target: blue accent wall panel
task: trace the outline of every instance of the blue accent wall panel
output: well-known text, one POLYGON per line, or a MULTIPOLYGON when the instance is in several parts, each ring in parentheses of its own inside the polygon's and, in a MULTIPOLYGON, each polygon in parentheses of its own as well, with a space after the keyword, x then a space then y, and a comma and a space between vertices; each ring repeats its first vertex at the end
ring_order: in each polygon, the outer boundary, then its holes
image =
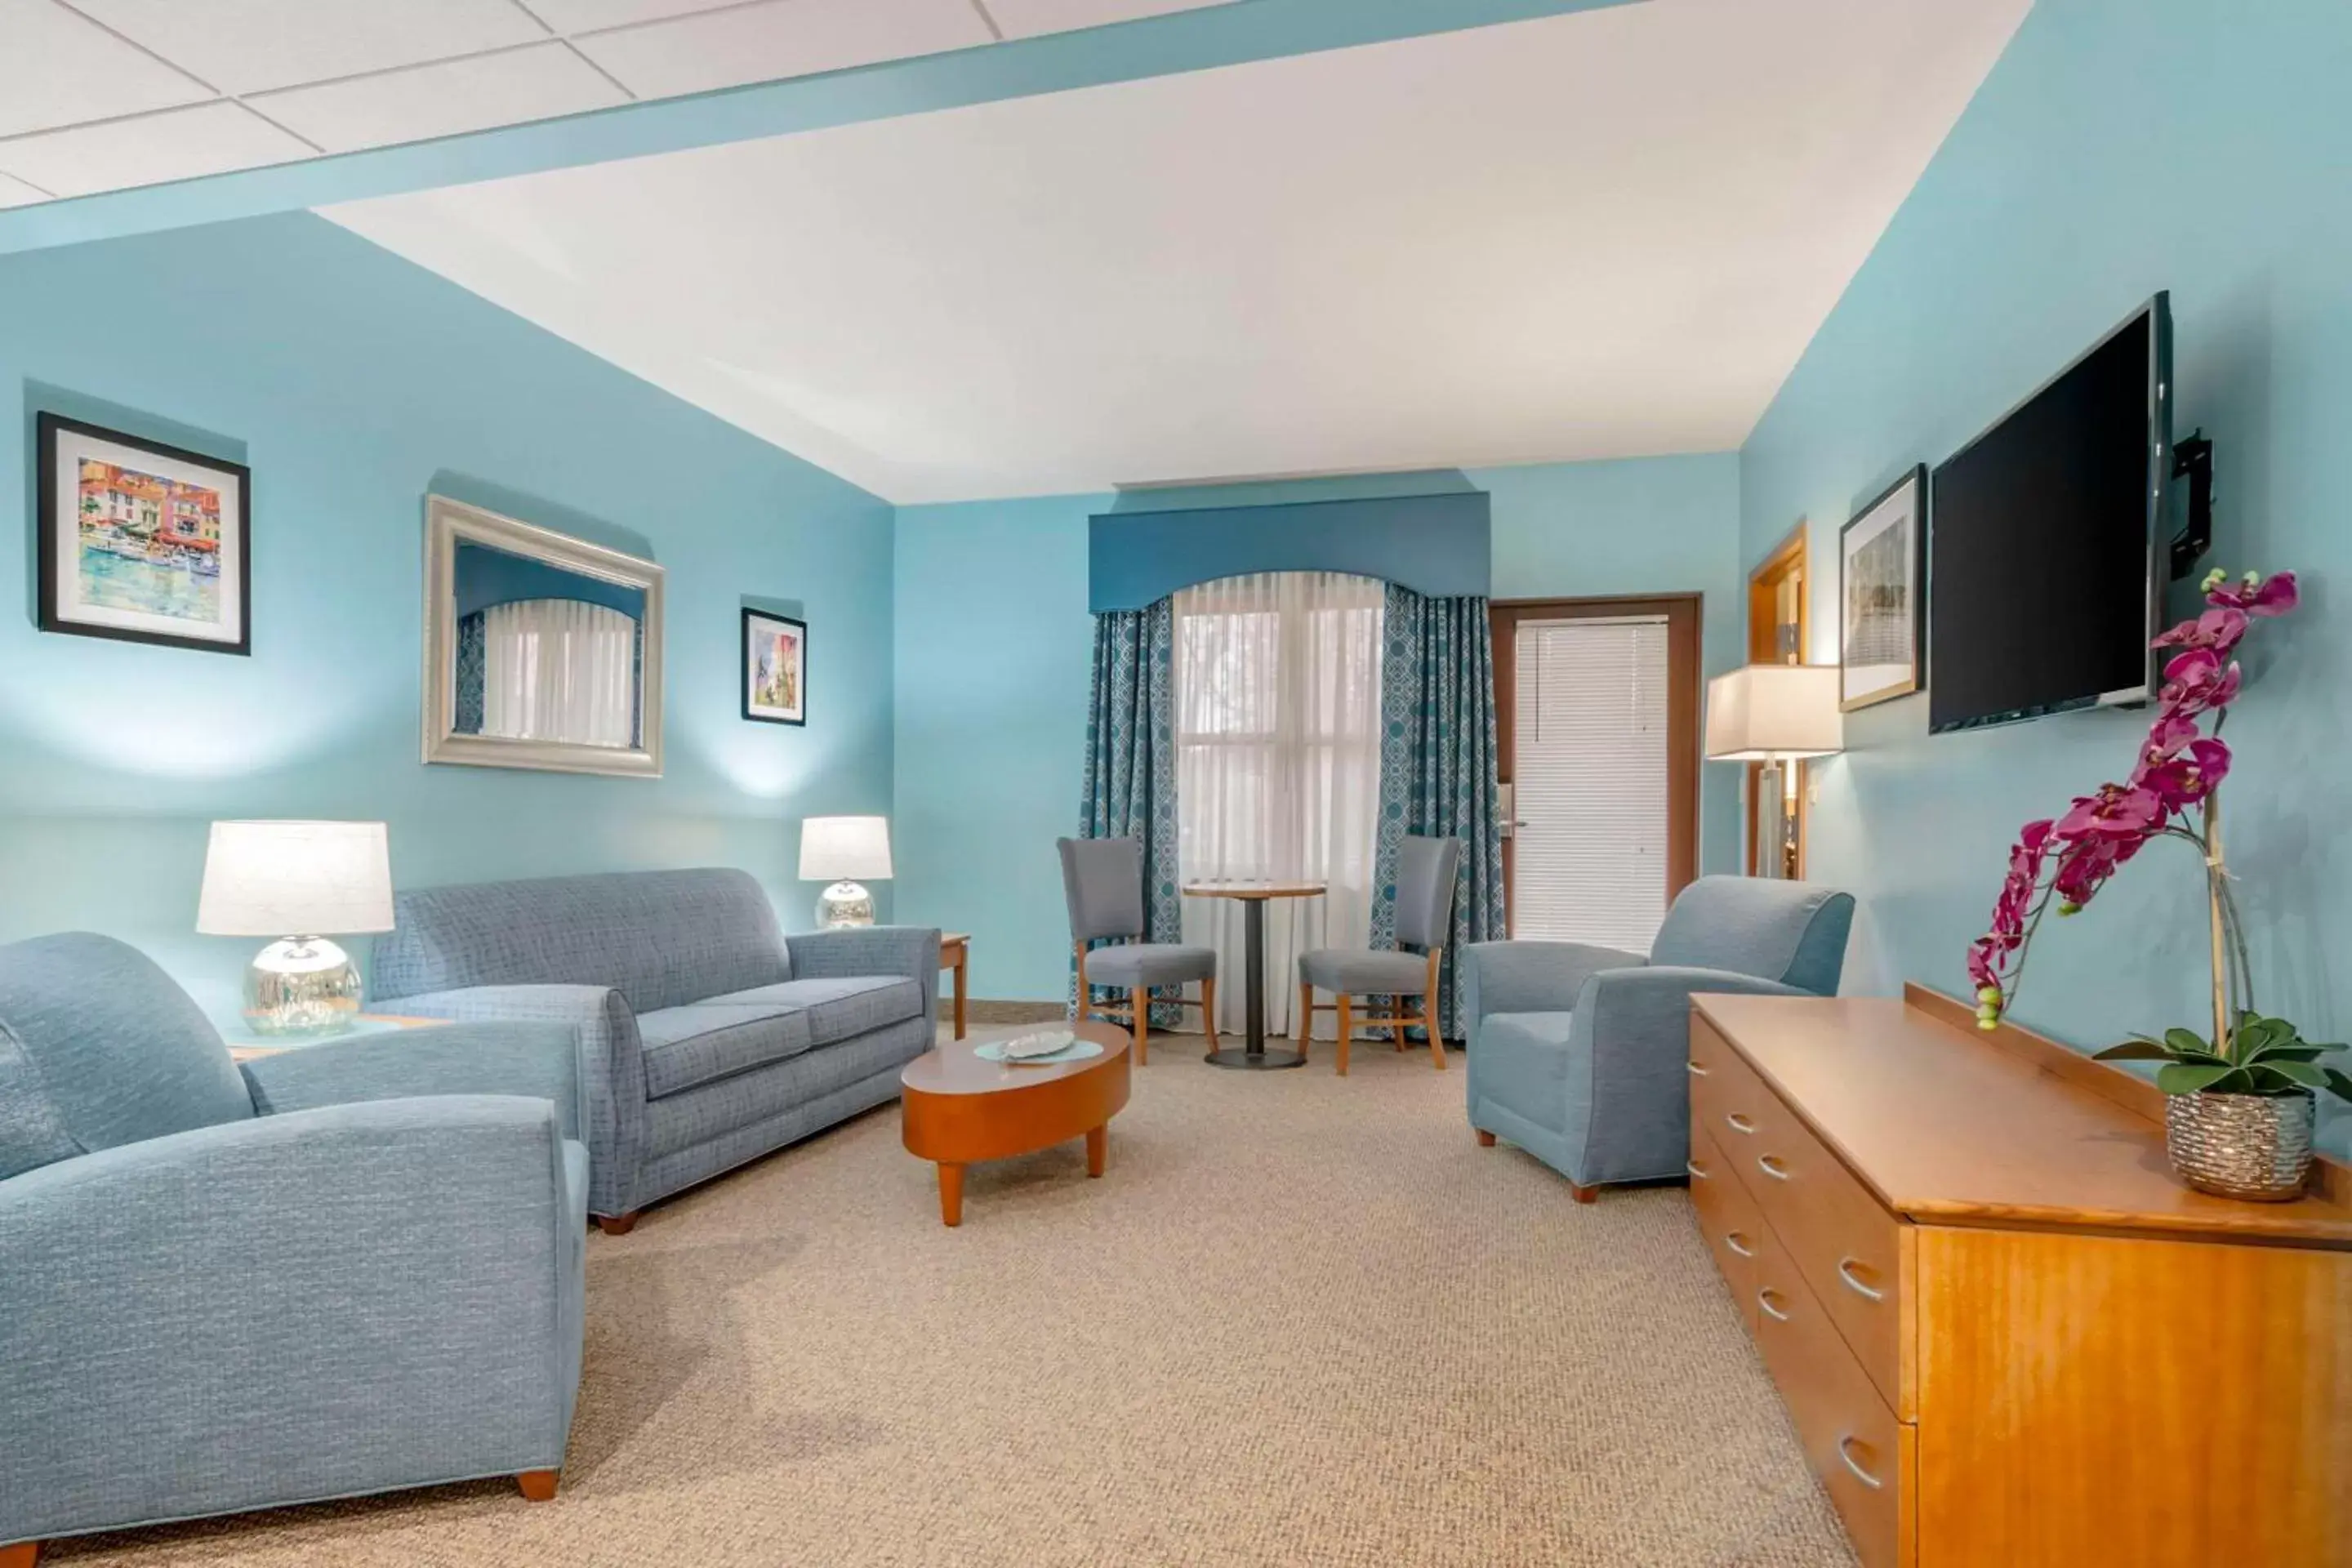
POLYGON ((1491 552, 1488 497, 1473 492, 1216 507, 1189 506, 1164 511, 1118 510, 1090 519, 1089 607, 1095 611, 1140 608, 1183 586, 1230 576, 1276 571, 1339 571, 1391 581, 1433 597, 1486 593, 1491 552))
POLYGON ((0 258, 0 941, 70 927, 108 931, 149 949, 216 1008, 227 1005, 256 942, 197 937, 193 929, 208 821, 218 816, 383 818, 388 823, 398 884, 694 864, 741 865, 767 882, 789 926, 806 927, 816 890, 793 878, 801 816, 890 809, 892 511, 886 504, 320 218, 296 214, 0 258), (655 782, 425 765, 419 761, 423 499, 429 488, 652 557, 667 569, 667 776, 655 782), (37 632, 31 612, 32 412, 40 405, 240 459, 253 467, 253 656, 247 659, 37 632), (814 684, 805 731, 741 721, 739 714, 739 605, 746 594, 803 601, 812 627, 814 684))
MULTIPOLYGON (((2352 204, 2341 199, 2352 132, 2352 7, 2323 0, 2231 7, 2197 0, 2069 0, 2035 6, 1754 431, 1742 454, 1742 557, 1752 563, 1799 518, 1810 518, 1814 562, 1833 569, 1838 524, 1906 465, 1944 458, 2158 289, 2170 289, 2176 329, 2176 429, 2203 427, 2217 445, 2216 564, 2305 573, 2305 609, 2249 638, 2247 689, 2227 726, 2238 759, 2223 795, 2262 1009, 2294 1016, 2313 1038, 2343 1038, 2352 1023, 2343 958, 2352 922, 2352 839, 2340 827, 2343 775, 2352 761, 2352 620, 2338 587, 2352 577, 2346 432, 2352 423, 2352 204)), ((2128 770, 2148 716, 2126 711, 2062 715, 2009 728, 1929 737, 1922 695, 1849 716, 1846 753, 1823 764, 1811 826, 1814 873, 1861 896, 1848 988, 1891 994, 1906 979, 1964 991, 1964 945, 1985 929, 2016 828, 2128 770)), ((2186 848, 2161 845, 2140 857, 2079 917, 2044 923, 2021 994, 2020 1019, 2086 1048, 2208 1016, 2202 878, 2186 848)), ((1817 571, 1811 657, 1835 659, 1834 570, 1817 571)), ((2352 1118, 2329 1106, 2324 1141, 2352 1149, 2352 1118)))

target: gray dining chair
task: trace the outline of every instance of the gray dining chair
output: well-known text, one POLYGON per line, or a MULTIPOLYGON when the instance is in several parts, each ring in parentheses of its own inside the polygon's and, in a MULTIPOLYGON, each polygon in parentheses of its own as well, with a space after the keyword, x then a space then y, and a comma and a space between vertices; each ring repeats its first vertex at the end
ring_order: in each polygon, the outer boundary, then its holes
POLYGON ((1215 1051, 1215 953, 1211 947, 1143 942, 1146 927, 1141 847, 1137 838, 1072 839, 1057 838, 1075 954, 1079 1017, 1099 1016, 1130 1026, 1137 1066, 1146 1064, 1151 990, 1200 981, 1201 999, 1174 998, 1171 1005, 1201 1008, 1209 1050, 1215 1051), (1128 1004, 1096 1005, 1091 993, 1095 986, 1129 992, 1128 1004), (1120 944, 1095 948, 1095 942, 1114 939, 1120 944))
POLYGON ((1407 835, 1399 845, 1394 919, 1398 950, 1320 949, 1303 954, 1299 961, 1298 1050, 1307 1052, 1316 1012, 1335 1010, 1338 1016, 1337 1074, 1347 1075, 1352 1035, 1356 1027, 1389 1029, 1397 1051, 1405 1049, 1405 1029, 1418 1026, 1426 1031, 1435 1068, 1446 1067, 1442 1031, 1436 1019, 1440 965, 1450 929, 1463 840, 1407 835), (1389 997, 1389 1012, 1355 1014, 1354 998, 1389 997), (1333 1005, 1317 1005, 1313 995, 1318 987, 1336 994, 1333 1005), (1408 999, 1420 998, 1419 1013, 1406 1012, 1408 999))

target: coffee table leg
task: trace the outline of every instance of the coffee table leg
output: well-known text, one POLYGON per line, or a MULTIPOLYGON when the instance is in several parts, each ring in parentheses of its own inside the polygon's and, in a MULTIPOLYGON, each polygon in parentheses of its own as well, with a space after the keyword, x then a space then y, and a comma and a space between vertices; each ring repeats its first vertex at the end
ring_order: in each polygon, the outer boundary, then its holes
POLYGON ((938 1168, 941 1215, 944 1226, 953 1227, 961 1225, 965 1169, 962 1164, 941 1163, 938 1168))
POLYGON ((1104 1173, 1107 1162, 1108 1123, 1090 1130, 1086 1133, 1086 1142, 1087 1173, 1090 1177, 1100 1177, 1104 1173))

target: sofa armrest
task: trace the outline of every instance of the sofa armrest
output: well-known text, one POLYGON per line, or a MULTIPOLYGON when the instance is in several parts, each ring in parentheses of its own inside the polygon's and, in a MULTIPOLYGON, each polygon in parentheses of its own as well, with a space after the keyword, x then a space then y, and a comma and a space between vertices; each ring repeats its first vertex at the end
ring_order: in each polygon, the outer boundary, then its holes
POLYGON ((925 1017, 936 1015, 940 931, 935 928, 876 926, 835 929, 790 935, 786 940, 793 978, 853 978, 898 974, 917 980, 923 989, 925 1017))
POLYGON ((1688 1158, 1689 998, 1695 992, 1800 996, 1811 994, 1790 985, 1736 973, 1685 966, 1649 966, 1594 973, 1577 1000, 1571 1028, 1571 1057, 1581 1045, 1592 1076, 1585 1167, 1595 1181, 1640 1180, 1678 1174, 1688 1158))
POLYGON ((555 1113, 544 1100, 484 1096, 378 1100, 219 1124, 57 1163, 0 1183, 0 1408, 7 1413, 6 1464, 0 1466, 0 1540, 13 1541, 561 1465, 578 1289, 555 1113))
POLYGON ((583 1121, 577 1030, 554 1023, 491 1022, 450 1024, 330 1042, 253 1059, 241 1065, 257 1111, 279 1114, 331 1105, 409 1097, 448 1095, 509 1095, 548 1100, 556 1109, 562 1137, 577 1140, 583 1121))
POLYGON ((1645 956, 1588 944, 1543 941, 1507 941, 1468 944, 1463 951, 1466 1016, 1475 1034, 1476 1021, 1494 1013, 1568 1012, 1574 1007, 1586 980, 1598 972, 1646 966, 1645 956))
POLYGON ((638 1207, 635 1185, 646 1142, 646 1080, 641 1042, 634 1012, 618 992, 600 985, 527 984, 465 988, 370 1002, 373 1011, 469 1022, 503 1021, 562 1023, 572 1026, 577 1037, 580 1098, 592 1166, 590 1205, 595 1215, 620 1215, 638 1207))

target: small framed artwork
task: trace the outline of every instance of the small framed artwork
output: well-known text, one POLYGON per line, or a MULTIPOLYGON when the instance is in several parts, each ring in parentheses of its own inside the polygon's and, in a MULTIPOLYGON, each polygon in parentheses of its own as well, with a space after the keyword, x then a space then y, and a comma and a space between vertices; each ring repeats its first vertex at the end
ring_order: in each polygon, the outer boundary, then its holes
POLYGON ((250 542, 249 470, 245 467, 43 412, 37 416, 37 623, 41 630, 238 655, 250 654, 250 542))
POLYGON ((743 719, 793 726, 804 724, 807 652, 807 627, 801 620, 745 607, 742 612, 743 650, 743 719))
POLYGON ((1916 466, 1843 525, 1840 532, 1841 711, 1851 711, 1922 689, 1925 657, 1924 586, 1926 558, 1925 501, 1927 474, 1924 464, 1916 466))

